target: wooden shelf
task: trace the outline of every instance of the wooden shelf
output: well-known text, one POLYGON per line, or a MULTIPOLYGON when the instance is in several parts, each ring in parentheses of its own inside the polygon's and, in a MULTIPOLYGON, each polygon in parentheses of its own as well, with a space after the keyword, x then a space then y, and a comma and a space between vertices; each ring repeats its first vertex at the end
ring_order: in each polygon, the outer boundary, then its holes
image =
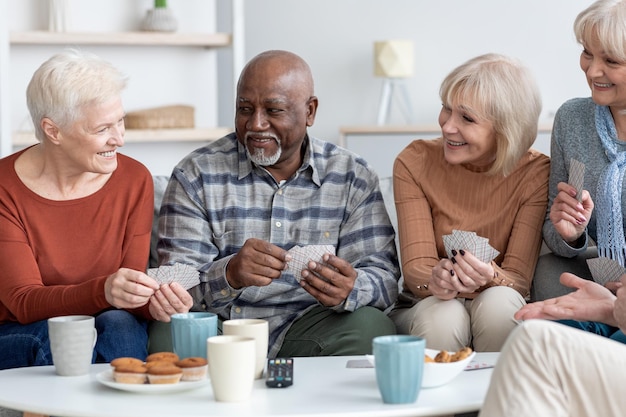
MULTIPOLYGON (((207 142, 216 140, 232 132, 233 128, 220 127, 216 128, 173 129, 156 129, 152 130, 134 129, 127 129, 125 136, 125 143, 147 143, 170 142, 207 142)), ((37 143, 34 133, 30 131, 19 131, 14 133, 13 138, 13 146, 25 146, 37 143)))
POLYGON ((226 33, 176 33, 154 32, 62 32, 37 31, 28 31, 24 32, 10 32, 9 37, 10 44, 21 45, 96 45, 137 46, 192 46, 209 48, 214 47, 223 47, 231 44, 231 35, 226 33))
MULTIPOLYGON (((339 139, 338 144, 343 147, 347 147, 347 136, 356 135, 366 136, 369 135, 382 135, 387 134, 391 135, 416 134, 436 134, 441 132, 441 127, 436 124, 428 124, 426 125, 372 125, 350 126, 343 126, 339 128, 339 139)), ((552 127, 552 123, 540 123, 538 127, 538 133, 547 133, 551 131, 552 127)))

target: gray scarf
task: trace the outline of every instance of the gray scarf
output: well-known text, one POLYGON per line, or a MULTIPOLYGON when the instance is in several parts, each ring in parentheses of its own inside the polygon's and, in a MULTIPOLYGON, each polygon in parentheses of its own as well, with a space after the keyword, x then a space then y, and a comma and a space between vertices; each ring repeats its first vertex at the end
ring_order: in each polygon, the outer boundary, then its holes
POLYGON ((616 141, 618 140, 614 121, 608 107, 595 105, 595 119, 596 129, 610 163, 602 172, 598 181, 595 205, 597 226, 597 243, 599 256, 606 257, 616 260, 625 267, 626 249, 626 242, 624 234, 621 200, 623 179, 626 168, 626 152, 619 152, 616 141))

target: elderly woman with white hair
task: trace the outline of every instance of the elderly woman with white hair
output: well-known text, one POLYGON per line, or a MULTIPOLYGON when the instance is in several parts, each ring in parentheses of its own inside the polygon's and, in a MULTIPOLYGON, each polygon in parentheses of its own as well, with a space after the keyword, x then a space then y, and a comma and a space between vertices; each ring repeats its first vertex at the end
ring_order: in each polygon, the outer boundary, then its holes
POLYGON ((121 94, 126 85, 126 77, 109 63, 94 55, 70 49, 51 57, 36 70, 27 88, 27 102, 35 128, 38 143, 0 160, 0 304, 0 369, 52 364, 46 320, 57 315, 94 315, 98 335, 93 361, 105 363, 118 356, 147 357, 147 319, 169 321, 170 314, 188 311, 193 300, 179 284, 161 286, 146 274, 153 214, 153 182, 149 171, 139 162, 118 153, 118 148, 124 145, 124 111, 121 94))
MULTIPOLYGON (((592 278, 586 260, 598 256, 612 259, 622 267, 626 266, 626 184, 623 179, 626 168, 626 0, 598 0, 577 15, 573 27, 576 38, 582 49, 579 62, 592 96, 570 99, 561 106, 555 116, 551 147, 552 166, 550 174, 549 213, 543 228, 544 238, 552 253, 542 256, 535 277, 533 289, 533 303, 524 307, 517 315, 518 319, 539 318, 561 320, 565 324, 626 343, 626 334, 614 325, 598 321, 578 309, 566 309, 556 313, 552 311, 553 305, 572 299, 592 278), (584 164, 584 180, 581 190, 567 183, 572 172, 572 160, 584 164), (575 273, 581 279, 561 274, 565 272, 575 273), (598 245, 593 248, 592 241, 598 245)), ((603 286, 614 292, 622 285, 618 282, 608 281, 603 286)))
POLYGON ((541 106, 540 93, 530 71, 515 59, 497 54, 487 54, 471 59, 455 69, 444 80, 440 89, 442 107, 439 115, 442 137, 435 140, 415 140, 398 155, 394 165, 394 190, 397 213, 403 277, 403 290, 390 314, 400 332, 425 337, 428 348, 455 351, 468 345, 479 351, 498 351, 517 323, 513 314, 525 304, 541 244, 541 231, 547 204, 549 158, 530 148, 536 137, 541 106), (479 254, 468 245, 459 244, 447 254, 443 238, 454 230, 474 232, 500 253, 492 260, 479 259, 479 254))

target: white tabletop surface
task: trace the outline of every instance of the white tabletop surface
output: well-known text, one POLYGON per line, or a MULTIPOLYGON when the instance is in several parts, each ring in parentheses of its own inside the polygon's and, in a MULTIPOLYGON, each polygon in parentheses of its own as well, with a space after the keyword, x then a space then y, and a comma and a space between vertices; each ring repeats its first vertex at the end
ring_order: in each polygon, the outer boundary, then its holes
MULTIPOLYGON (((315 357, 311 358, 294 358, 294 385, 287 388, 266 388, 263 380, 257 380, 250 400, 244 403, 218 403, 214 399, 210 383, 198 389, 182 392, 154 394, 124 392, 103 385, 95 379, 97 374, 110 368, 108 364, 93 365, 91 375, 76 377, 63 377, 55 375, 53 366, 21 368, 0 371, 0 406, 29 412, 68 417, 156 417, 189 416, 193 417, 246 416, 289 416, 294 417, 331 416, 426 416, 450 414, 480 410, 492 373, 492 369, 465 371, 448 384, 438 388, 422 389, 416 403, 405 405, 391 405, 383 404, 377 388, 374 368, 346 368, 347 362, 352 359, 361 360, 365 357, 315 357)), ((478 353, 474 361, 495 364, 498 353, 478 353)))

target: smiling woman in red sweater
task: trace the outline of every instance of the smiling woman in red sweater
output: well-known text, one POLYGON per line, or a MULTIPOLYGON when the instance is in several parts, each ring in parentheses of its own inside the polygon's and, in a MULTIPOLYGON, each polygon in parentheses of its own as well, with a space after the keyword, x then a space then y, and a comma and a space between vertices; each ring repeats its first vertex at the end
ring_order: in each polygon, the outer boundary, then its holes
POLYGON ((153 184, 150 172, 138 162, 116 152, 124 143, 124 110, 120 99, 127 79, 110 64, 93 55, 69 50, 52 57, 35 72, 27 89, 27 98, 38 144, 0 160, 0 320, 0 369, 27 366, 52 364, 47 328, 47 319, 54 316, 79 314, 95 316, 98 336, 94 352, 94 361, 107 362, 118 356, 130 356, 143 359, 147 354, 147 319, 169 320, 169 314, 188 311, 192 303, 191 296, 178 284, 161 286, 144 273, 147 264, 153 215, 153 184))

